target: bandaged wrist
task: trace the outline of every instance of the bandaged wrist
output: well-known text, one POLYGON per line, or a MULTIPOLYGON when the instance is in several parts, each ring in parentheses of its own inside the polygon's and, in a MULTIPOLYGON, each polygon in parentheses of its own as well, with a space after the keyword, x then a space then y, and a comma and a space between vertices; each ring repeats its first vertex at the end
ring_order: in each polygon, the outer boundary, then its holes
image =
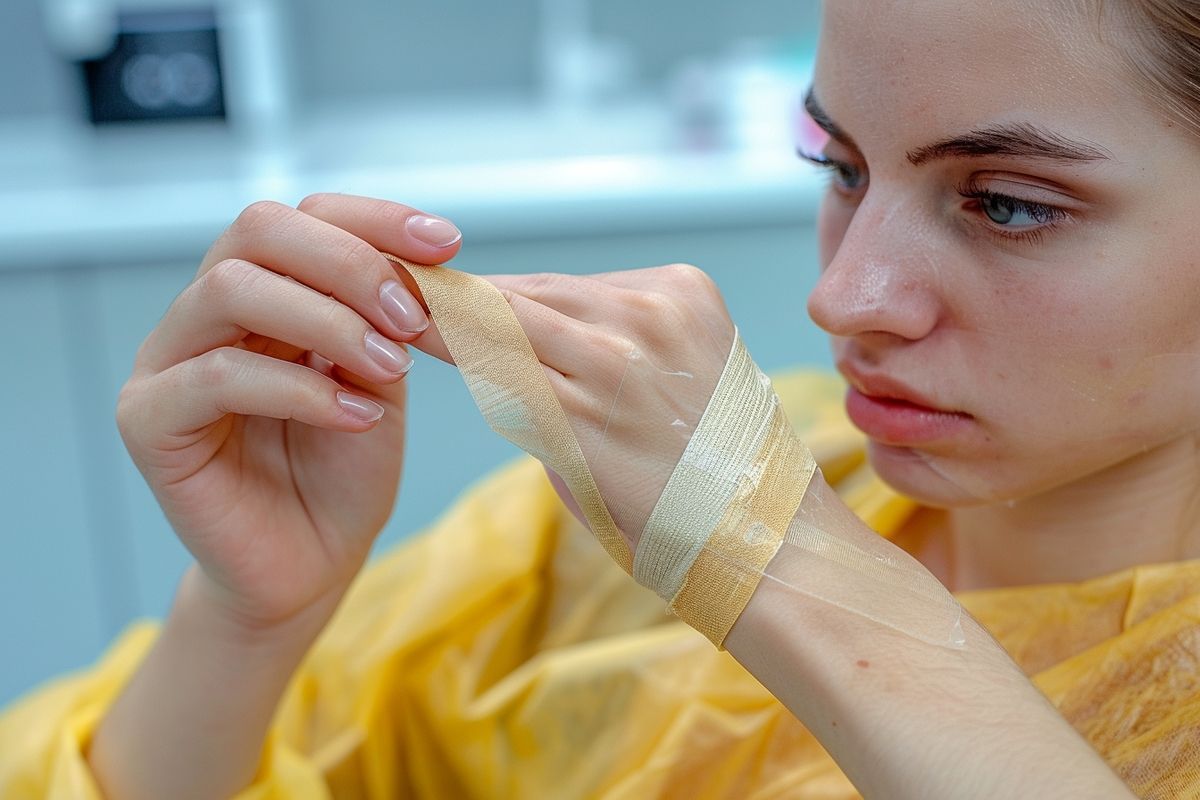
POLYGON ((634 561, 634 577, 669 601, 671 611, 704 634, 719 647, 752 595, 769 561, 779 549, 816 469, 815 459, 795 435, 767 376, 754 364, 736 330, 727 362, 705 411, 642 532, 634 561))

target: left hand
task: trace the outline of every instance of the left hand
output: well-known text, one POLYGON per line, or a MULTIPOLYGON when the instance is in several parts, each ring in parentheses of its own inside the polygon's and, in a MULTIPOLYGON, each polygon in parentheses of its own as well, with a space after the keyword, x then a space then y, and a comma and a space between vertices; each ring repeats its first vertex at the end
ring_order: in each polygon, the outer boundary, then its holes
MULTIPOLYGON (((662 267, 579 276, 554 273, 482 276, 502 291, 530 341, 571 424, 602 496, 632 551, 645 524, 708 403, 732 347, 734 327, 716 284, 697 267, 676 264, 662 267)), ((379 212, 385 201, 336 195, 322 203, 322 218, 388 252, 399 245, 402 234, 380 224, 389 216, 379 212)), ((431 327, 412 346, 453 364, 433 318, 431 327)), ((564 502, 579 513, 561 481, 550 476, 564 502)), ((402 269, 396 268, 410 290, 420 299, 419 291, 402 269)))
MULTIPOLYGON (((735 330, 716 284, 701 269, 681 263, 665 266, 582 276, 553 273, 483 276, 505 295, 540 361, 567 416, 604 501, 633 553, 640 535, 709 402, 727 360, 735 330)), ((583 520, 563 481, 547 470, 558 495, 583 520)), ((437 357, 449 355, 429 349, 437 357)))

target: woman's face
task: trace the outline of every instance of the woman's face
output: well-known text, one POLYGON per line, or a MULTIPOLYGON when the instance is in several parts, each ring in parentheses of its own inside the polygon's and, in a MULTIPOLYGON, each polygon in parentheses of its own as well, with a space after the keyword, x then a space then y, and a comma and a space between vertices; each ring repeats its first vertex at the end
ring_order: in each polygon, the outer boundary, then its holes
POLYGON ((946 506, 1024 498, 1109 468, 1200 429, 1200 138, 1167 118, 1120 59, 1130 42, 1109 22, 1103 26, 1082 1, 838 0, 827 4, 809 110, 833 135, 818 155, 834 163, 819 222, 822 276, 809 301, 809 314, 832 335, 836 361, 853 386, 848 403, 852 418, 869 434, 872 463, 886 481, 920 500, 946 506), (918 406, 882 399, 906 397, 918 406))

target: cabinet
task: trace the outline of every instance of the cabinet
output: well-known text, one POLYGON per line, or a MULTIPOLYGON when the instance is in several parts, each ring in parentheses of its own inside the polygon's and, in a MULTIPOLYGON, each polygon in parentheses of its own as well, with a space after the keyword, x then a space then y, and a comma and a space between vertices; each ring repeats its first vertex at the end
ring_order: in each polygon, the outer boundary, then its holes
POLYGON ((98 494, 89 465, 96 441, 87 425, 96 398, 80 393, 76 376, 93 356, 94 344, 81 320, 72 318, 70 305, 64 301, 74 285, 73 271, 0 274, 0 338, 4 342, 3 389, 0 393, 0 535, 0 695, 0 704, 49 675, 86 663, 97 654, 110 635, 113 621, 127 609, 120 608, 119 587, 109 592, 104 584, 113 578, 98 567, 114 559, 95 512, 107 499, 98 494))

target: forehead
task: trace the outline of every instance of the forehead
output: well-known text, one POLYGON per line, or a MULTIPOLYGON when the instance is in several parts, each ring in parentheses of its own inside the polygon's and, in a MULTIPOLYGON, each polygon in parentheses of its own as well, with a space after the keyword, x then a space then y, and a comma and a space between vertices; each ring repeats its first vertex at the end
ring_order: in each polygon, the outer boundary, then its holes
POLYGON ((932 133, 942 135, 995 121, 1052 117, 1062 130, 1093 130, 1123 112, 1116 106, 1132 97, 1117 46, 1118 33, 1104 23, 1090 0, 852 0, 828 0, 825 5, 814 87, 818 98, 828 113, 858 139, 868 111, 872 130, 908 147, 920 145, 932 133))

